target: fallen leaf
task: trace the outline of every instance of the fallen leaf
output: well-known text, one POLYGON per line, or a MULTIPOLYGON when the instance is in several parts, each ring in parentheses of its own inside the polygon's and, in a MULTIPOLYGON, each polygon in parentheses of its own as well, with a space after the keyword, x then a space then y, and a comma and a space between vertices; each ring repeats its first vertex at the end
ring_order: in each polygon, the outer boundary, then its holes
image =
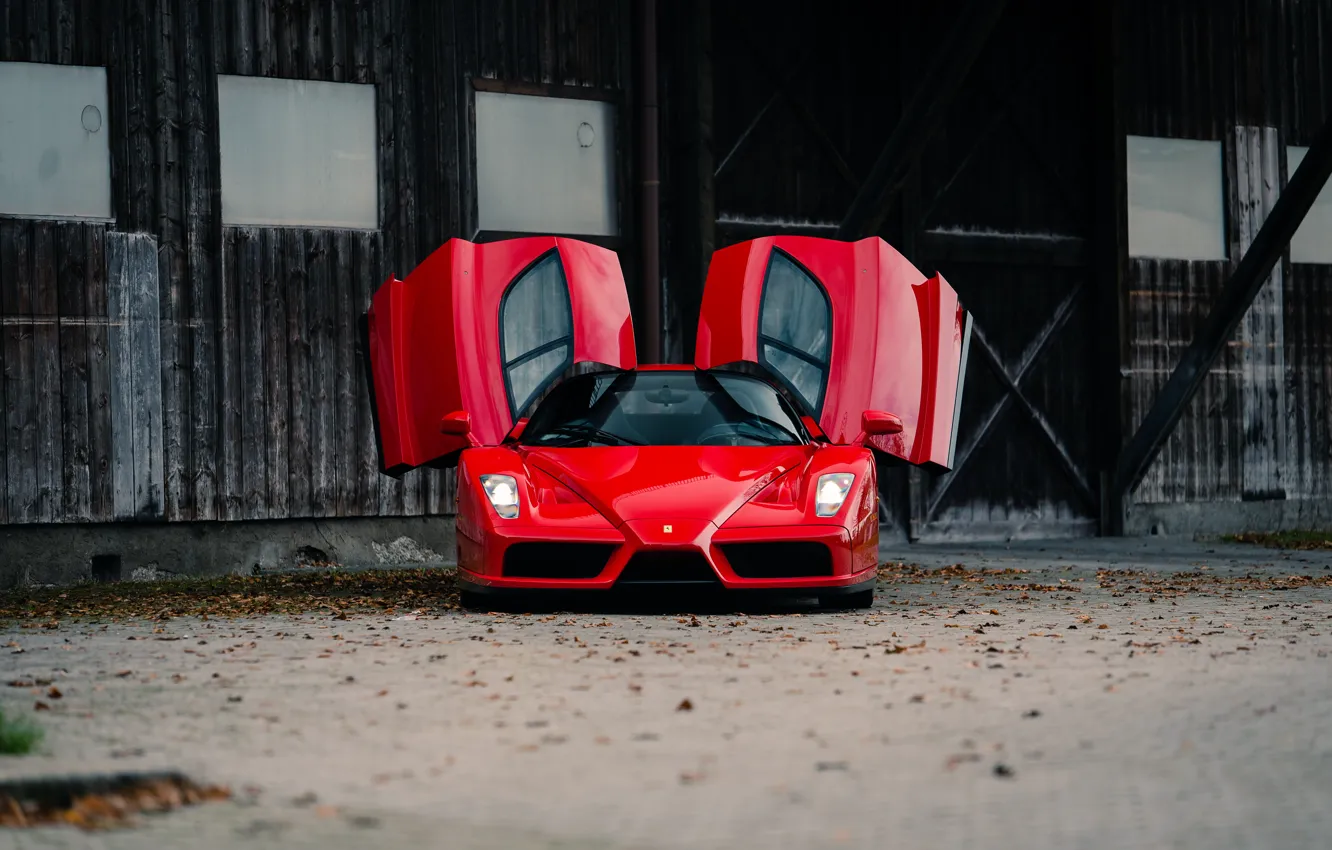
POLYGON ((685 698, 676 706, 676 712, 693 711, 693 705, 690 699, 685 698))

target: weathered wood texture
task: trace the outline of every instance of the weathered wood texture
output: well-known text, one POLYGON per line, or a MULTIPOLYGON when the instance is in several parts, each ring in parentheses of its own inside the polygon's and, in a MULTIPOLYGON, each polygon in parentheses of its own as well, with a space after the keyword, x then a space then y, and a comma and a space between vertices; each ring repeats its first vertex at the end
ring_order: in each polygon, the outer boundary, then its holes
POLYGON ((163 514, 163 430, 161 349, 159 307, 158 253, 156 240, 148 234, 109 233, 106 240, 108 324, 108 344, 111 379, 111 409, 113 508, 115 519, 160 519, 163 514))
POLYGON ((103 224, 0 221, 0 407, 3 411, 0 432, 0 521, 18 523, 111 518, 112 508, 111 366, 108 355, 109 318, 103 224), (36 265, 40 259, 46 270, 39 275, 36 265))
MULTIPOLYGON (((1091 409, 1101 388, 1093 380, 1097 303, 1090 296, 1093 183, 1093 20, 1083 4, 1012 0, 885 218, 880 234, 928 274, 940 270, 961 295, 989 346, 973 344, 958 443, 959 468, 950 475, 932 476, 885 468, 880 474, 886 522, 917 538, 1088 533, 1097 527, 1091 409)), ((714 208, 717 246, 779 231, 832 237, 953 20, 967 8, 966 3, 908 4, 824 3, 815 15, 798 3, 711 3, 711 37, 695 49, 709 52, 714 93, 709 111, 693 118, 715 164, 710 181, 697 177, 698 141, 675 137, 666 180, 694 180, 714 208)), ((688 282, 677 278, 667 283, 681 326, 693 317, 688 282)), ((674 256, 687 255, 693 231, 675 236, 674 256)), ((686 351, 693 345, 693 327, 682 327, 675 346, 686 351)), ((686 67, 666 80, 691 81, 686 67)), ((671 189, 665 197, 689 197, 689 189, 671 189)))
MULTIPOLYGON (((470 78, 599 88, 623 103, 628 84, 629 0, 556 0, 499 4, 484 0, 226 0, 0 0, 0 59, 107 66, 114 226, 0 220, 0 331, 3 335, 3 433, 0 439, 0 523, 159 517, 172 521, 451 513, 453 506, 452 473, 425 469, 394 480, 380 474, 357 319, 388 274, 403 276, 445 239, 475 234, 470 78), (377 233, 224 227, 221 220, 216 75, 237 74, 365 83, 376 85, 381 227, 377 233), (147 243, 154 244, 152 276, 138 262, 147 243), (156 382, 143 372, 154 344, 156 382), (155 335, 142 321, 151 304, 156 312, 155 335), (108 262, 122 271, 108 292, 108 262), (152 278, 157 290, 138 288, 152 278)), ((632 240, 625 241, 621 262, 632 270, 632 240)))
MULTIPOLYGON (((1130 387, 1124 428, 1131 434, 1144 416, 1268 212, 1287 176, 1285 147, 1306 144, 1332 113, 1332 4, 1315 0, 1226 1, 1200 4, 1179 1, 1129 0, 1125 5, 1125 54, 1136 58, 1125 69, 1126 132, 1134 134, 1222 141, 1224 154, 1229 260, 1212 263, 1133 258, 1129 275, 1130 346, 1126 370, 1130 387)), ((1328 322, 1328 267, 1281 261, 1131 499, 1140 503, 1281 499, 1325 499, 1332 495, 1332 382, 1328 382, 1332 327, 1328 322)))

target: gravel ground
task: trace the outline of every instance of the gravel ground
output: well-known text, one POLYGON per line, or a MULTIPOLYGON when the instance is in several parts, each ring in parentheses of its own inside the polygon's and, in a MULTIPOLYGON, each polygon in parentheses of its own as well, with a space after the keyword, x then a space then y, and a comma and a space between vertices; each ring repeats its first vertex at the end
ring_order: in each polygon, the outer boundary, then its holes
POLYGON ((0 832, 0 847, 34 848, 447 846, 453 848, 1163 848, 1328 848, 1332 835, 1332 555, 1154 541, 1093 541, 965 548, 886 547, 882 556, 921 565, 886 569, 873 610, 831 615, 814 610, 484 614, 423 610, 422 614, 270 615, 258 618, 77 623, 0 630, 0 681, 0 708, 35 717, 48 731, 41 753, 0 760, 0 779, 43 774, 180 768, 197 780, 230 784, 236 800, 145 819, 138 828, 87 834, 64 828, 0 832))

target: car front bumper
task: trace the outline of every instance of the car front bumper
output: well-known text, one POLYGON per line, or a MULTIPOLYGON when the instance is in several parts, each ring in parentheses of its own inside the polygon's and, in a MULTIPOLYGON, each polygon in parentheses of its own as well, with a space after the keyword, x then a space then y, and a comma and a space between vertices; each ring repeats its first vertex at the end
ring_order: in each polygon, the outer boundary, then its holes
POLYGON ((480 541, 459 534, 459 577, 472 590, 606 590, 627 586, 707 584, 729 590, 810 590, 852 592, 872 587, 877 573, 877 533, 862 535, 866 539, 857 540, 841 525, 818 525, 748 528, 718 528, 709 521, 694 520, 634 520, 615 528, 557 529, 540 526, 501 525, 483 530, 480 541), (506 552, 519 543, 560 544, 600 544, 612 549, 602 568, 594 574, 576 578, 553 575, 537 577, 506 575, 506 552), (755 575, 753 569, 738 571, 726 553, 733 544, 771 544, 777 561, 789 561, 782 552, 810 552, 809 544, 826 547, 827 559, 818 558, 818 569, 802 575, 800 563, 778 563, 780 575, 755 575), (655 565, 646 582, 639 567, 649 558, 655 565), (674 579, 671 565, 679 563, 680 569, 674 579))

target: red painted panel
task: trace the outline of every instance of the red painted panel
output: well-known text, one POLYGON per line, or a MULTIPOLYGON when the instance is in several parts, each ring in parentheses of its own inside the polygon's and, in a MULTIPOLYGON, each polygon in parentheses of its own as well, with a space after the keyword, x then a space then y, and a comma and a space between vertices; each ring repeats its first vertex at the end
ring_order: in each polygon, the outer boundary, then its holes
POLYGON ((513 425, 505 394, 500 351, 499 308, 505 290, 533 263, 553 249, 559 252, 569 290, 573 320, 574 362, 597 362, 620 368, 635 368, 636 359, 628 299, 618 260, 612 251, 575 240, 552 237, 531 237, 477 245, 460 239, 449 240, 402 280, 391 278, 377 291, 368 314, 371 365, 384 468, 395 472, 449 457, 468 445, 497 445, 513 425), (459 410, 469 413, 472 428, 471 439, 440 433, 442 417, 459 410))
POLYGON ((883 410, 902 418, 902 433, 871 438, 874 447, 914 463, 948 468, 951 460, 957 391, 967 325, 955 292, 940 275, 928 279, 887 243, 875 237, 852 243, 814 237, 784 236, 755 239, 723 249, 714 255, 703 294, 695 362, 698 368, 711 368, 742 360, 758 363, 759 313, 764 277, 774 248, 787 253, 823 286, 833 307, 828 383, 818 424, 834 443, 851 443, 859 435, 860 417, 865 410, 883 410))

